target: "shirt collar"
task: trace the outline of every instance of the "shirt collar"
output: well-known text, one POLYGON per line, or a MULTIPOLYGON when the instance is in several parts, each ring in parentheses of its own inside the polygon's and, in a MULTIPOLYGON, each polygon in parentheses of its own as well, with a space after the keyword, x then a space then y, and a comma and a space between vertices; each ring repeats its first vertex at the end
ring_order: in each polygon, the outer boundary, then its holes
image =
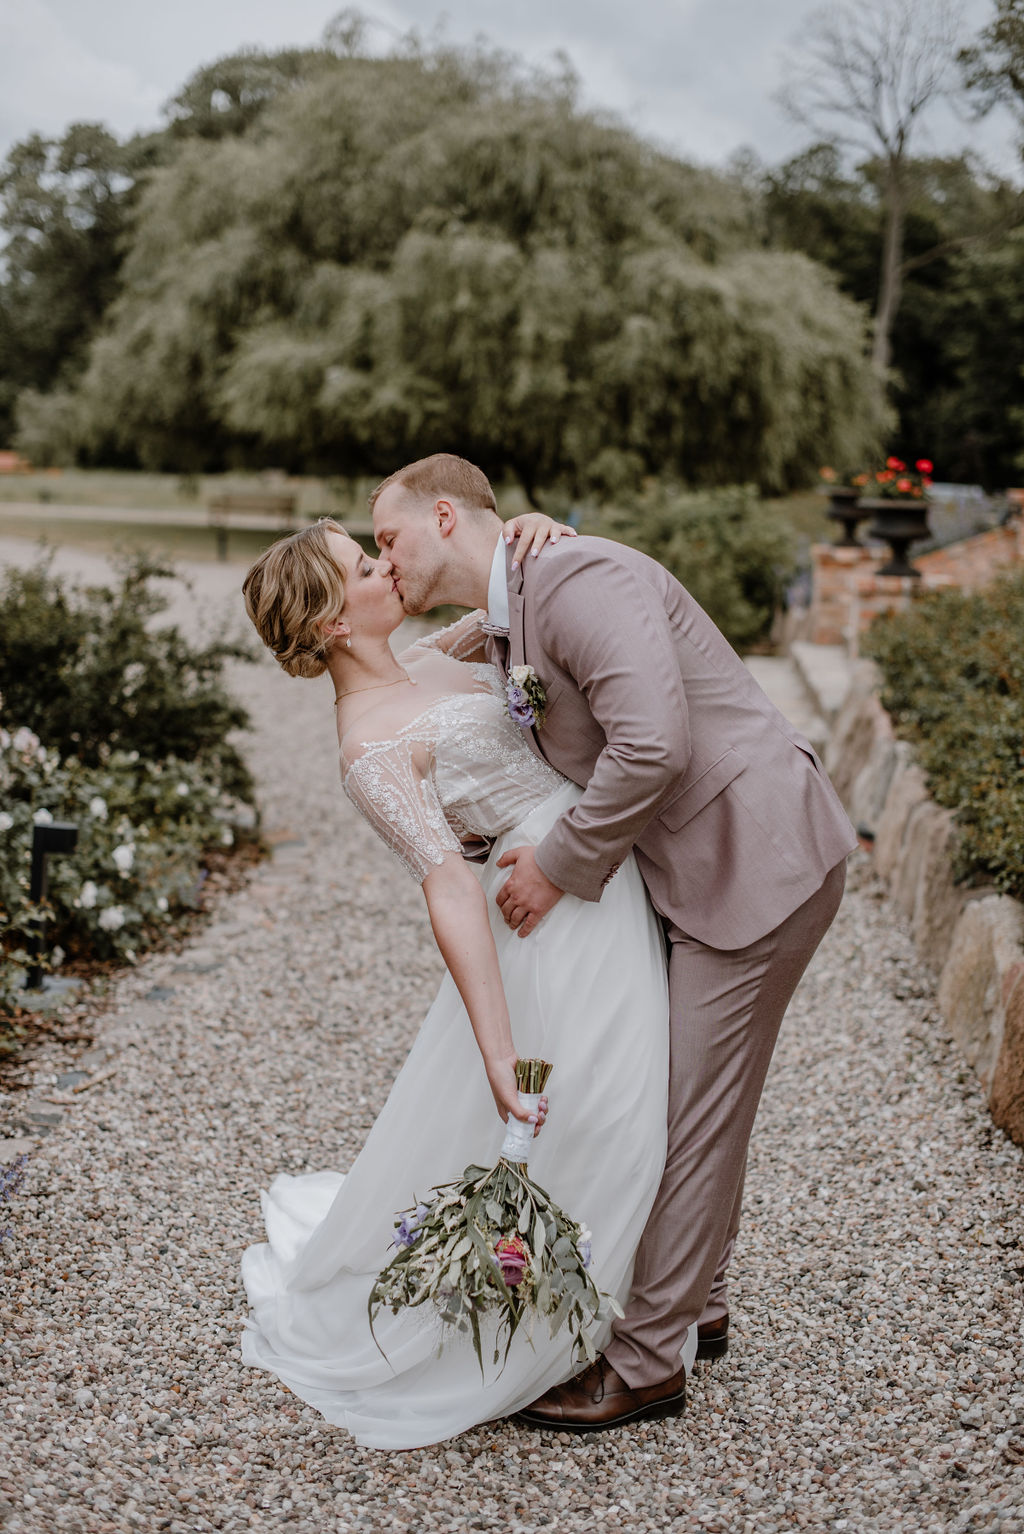
POLYGON ((487 609, 487 619, 489 624, 499 628, 508 629, 510 622, 507 576, 506 549, 504 534, 500 531, 492 563, 488 586, 487 609))

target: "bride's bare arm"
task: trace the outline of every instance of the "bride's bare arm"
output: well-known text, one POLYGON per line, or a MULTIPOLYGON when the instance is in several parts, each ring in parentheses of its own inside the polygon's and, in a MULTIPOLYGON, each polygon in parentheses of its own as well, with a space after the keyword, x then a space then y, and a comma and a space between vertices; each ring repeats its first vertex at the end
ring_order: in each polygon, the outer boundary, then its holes
MULTIPOLYGON (((484 892, 469 866, 458 857, 449 856, 426 877, 422 884, 437 945, 467 1009, 498 1111, 503 1121, 510 1115, 527 1122, 532 1118, 519 1104, 515 1077, 516 1051, 484 892)), ((542 1101, 537 1127, 543 1123, 547 1103, 542 1101)))

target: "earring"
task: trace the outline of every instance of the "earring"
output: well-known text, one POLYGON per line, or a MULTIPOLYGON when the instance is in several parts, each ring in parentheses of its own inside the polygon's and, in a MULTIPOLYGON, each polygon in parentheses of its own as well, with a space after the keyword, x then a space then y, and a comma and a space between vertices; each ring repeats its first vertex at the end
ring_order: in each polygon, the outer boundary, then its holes
POLYGON ((346 638, 346 647, 351 649, 352 645, 351 638, 346 638))

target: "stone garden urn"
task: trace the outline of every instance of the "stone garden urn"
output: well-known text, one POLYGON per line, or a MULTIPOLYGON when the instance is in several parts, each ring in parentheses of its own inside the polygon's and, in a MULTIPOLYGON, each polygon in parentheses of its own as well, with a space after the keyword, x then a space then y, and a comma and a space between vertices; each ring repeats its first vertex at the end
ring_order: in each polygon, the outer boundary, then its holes
POLYGON ((856 536, 856 527, 867 515, 859 498, 860 492, 854 487, 836 485, 828 487, 825 491, 828 496, 830 504, 826 514, 829 519, 840 524, 834 546, 845 547, 862 547, 856 536))
POLYGON ((860 510, 862 515, 871 515, 873 519, 868 535, 889 544, 891 558, 876 571, 878 575, 920 578, 920 571, 910 562, 907 552, 911 544, 925 539, 929 536, 928 515, 928 501, 922 498, 894 498, 861 499, 860 510))

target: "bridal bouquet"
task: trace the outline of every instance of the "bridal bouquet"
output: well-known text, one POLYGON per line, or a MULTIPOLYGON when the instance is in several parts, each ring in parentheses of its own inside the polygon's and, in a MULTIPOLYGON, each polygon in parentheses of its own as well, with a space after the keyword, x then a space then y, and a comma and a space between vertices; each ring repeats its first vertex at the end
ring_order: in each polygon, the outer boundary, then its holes
MULTIPOLYGON (((379 1274, 369 1296, 370 1326, 382 1307, 394 1313, 429 1303, 445 1327, 470 1335, 483 1374, 481 1319, 490 1313, 498 1318, 493 1361, 498 1362, 504 1337, 504 1358, 521 1323, 546 1318, 552 1338, 564 1325, 574 1338, 574 1357, 592 1361, 597 1354, 587 1328, 611 1314, 623 1314, 615 1299, 599 1291, 590 1276, 591 1252, 589 1232, 569 1217, 527 1173, 526 1165, 534 1126, 509 1118, 500 1160, 492 1169, 470 1165, 459 1179, 433 1188, 429 1197, 398 1216, 394 1241, 396 1255, 379 1274)), ((516 1069, 520 1100, 525 1107, 535 1108, 552 1067, 542 1060, 521 1060, 516 1069)))

